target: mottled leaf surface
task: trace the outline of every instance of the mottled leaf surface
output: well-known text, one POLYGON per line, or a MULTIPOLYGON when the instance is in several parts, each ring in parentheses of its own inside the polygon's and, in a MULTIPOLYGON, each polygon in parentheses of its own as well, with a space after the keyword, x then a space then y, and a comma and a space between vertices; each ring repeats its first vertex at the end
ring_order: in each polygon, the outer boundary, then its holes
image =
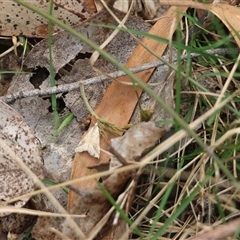
MULTIPOLYGON (((41 159, 39 144, 32 131, 21 116, 9 106, 0 101, 0 137, 4 142, 14 153, 18 157, 41 179, 43 178, 43 165, 41 159)), ((8 151, 0 143, 0 200, 5 201, 9 200, 15 197, 17 197, 35 190, 35 183, 10 156, 8 151)), ((15 202, 14 205, 18 207, 22 206, 26 203, 29 198, 25 198, 20 201, 15 202)))
MULTIPOLYGON (((44 38, 48 36, 48 20, 42 17, 36 13, 18 4, 13 1, 0 0, 0 35, 5 36, 20 35, 24 35, 30 37, 42 37, 44 38)), ((94 15, 96 11, 94 0, 54 0, 53 16, 60 20, 64 23, 72 26, 76 25, 94 15)), ((46 0, 27 0, 23 1, 30 4, 47 13, 49 13, 50 1, 46 0)), ((53 27, 52 33, 58 32, 61 29, 55 24, 53 27)))

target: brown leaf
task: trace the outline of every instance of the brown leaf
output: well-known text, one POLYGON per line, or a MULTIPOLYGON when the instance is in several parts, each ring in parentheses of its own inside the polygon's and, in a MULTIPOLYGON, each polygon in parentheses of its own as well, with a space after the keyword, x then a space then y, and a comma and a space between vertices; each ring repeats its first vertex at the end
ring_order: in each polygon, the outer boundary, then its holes
MULTIPOLYGON (((39 37, 46 38, 48 35, 48 20, 42 17, 36 13, 12 1, 0 0, 0 35, 6 36, 19 35, 24 35, 30 37, 39 37)), ((79 1, 69 0, 54 0, 53 16, 60 20, 64 23, 72 26, 78 24, 82 21, 87 19, 96 13, 96 9, 95 7, 94 0, 83 0, 79 1)), ((49 13, 50 1, 44 0, 28 0, 23 2, 25 2, 30 4, 41 10, 49 13)), ((57 32, 62 29, 56 25, 54 25, 52 30, 52 34, 57 32)))
POLYGON ((127 161, 132 161, 141 156, 143 152, 154 145, 158 139, 162 136, 165 131, 165 130, 156 127, 154 122, 142 122, 135 125, 128 130, 123 136, 111 139, 111 144, 112 148, 116 151, 127 161))
MULTIPOLYGON (((134 126, 127 131, 124 136, 112 139, 111 142, 112 148, 117 151, 127 160, 133 160, 137 157, 142 155, 145 150, 154 145, 159 138, 165 133, 165 130, 159 128, 155 126, 154 122, 142 122, 134 126)), ((82 214, 87 213, 87 218, 76 220, 76 221, 83 233, 87 236, 92 232, 94 227, 105 215, 111 206, 104 194, 98 187, 88 187, 90 188, 77 189, 78 195, 74 204, 70 210, 70 213, 75 214, 82 214)), ((131 171, 126 171, 120 173, 116 172, 114 173, 102 183, 103 187, 115 198, 120 194, 124 186, 128 180, 131 175, 131 171)), ((63 229, 63 233, 67 235, 70 239, 78 239, 70 225, 65 221, 63 229)), ((107 226, 103 231, 106 231, 107 226)))
MULTIPOLYGON (((138 160, 145 151, 154 145, 159 138, 166 132, 166 130, 156 127, 154 122, 143 122, 138 124, 137 124, 130 128, 123 136, 111 139, 111 146, 110 151, 114 154, 116 153, 127 162, 131 161, 138 160)), ((118 165, 117 167, 121 166, 122 164, 117 160, 117 156, 111 158, 110 166, 110 170, 116 168, 116 164, 118 165)))
MULTIPOLYGON (((41 160, 40 147, 39 143, 35 137, 32 131, 21 116, 6 104, 0 101, 0 138, 37 176, 41 179, 43 179, 43 165, 41 160)), ((28 193, 36 189, 35 183, 9 155, 9 152, 0 144, 0 183, 1 181, 0 190, 0 201, 7 201, 15 197, 28 193)), ((15 207, 21 207, 28 201, 29 197, 23 199, 14 203, 15 207)))
MULTIPOLYGON (((95 111, 100 118, 113 123, 119 126, 124 126, 129 122, 138 100, 135 92, 132 86, 127 86, 116 81, 114 81, 107 90, 95 111)), ((97 160, 85 152, 80 154, 78 152, 75 156, 72 171, 72 179, 83 177, 97 172, 93 170, 90 171, 87 167, 90 166, 94 166, 106 163, 109 161, 109 155, 102 153, 100 155, 100 161, 95 161, 97 160)), ((148 33, 168 39, 170 37, 169 30, 176 18, 180 19, 178 12, 184 12, 188 8, 182 7, 183 8, 172 7, 168 11, 151 29, 148 33)), ((156 60, 154 56, 142 46, 139 44, 132 54, 126 65, 129 67, 133 67, 156 60)), ((164 53, 167 45, 151 39, 149 38, 143 38, 142 42, 160 56, 164 53)), ((155 69, 150 69, 136 74, 143 82, 147 82, 155 69)), ((95 180, 83 181, 76 185, 80 188, 87 186, 95 186, 95 180)), ((68 209, 71 208, 75 201, 75 193, 70 190, 69 195, 68 209)), ((128 76, 127 76, 116 79, 123 82, 131 82, 128 76)), ((101 137, 100 142, 100 146, 103 148, 107 140, 101 137)), ((141 88, 137 88, 139 96, 142 92, 141 88)), ((108 140, 115 136, 109 135, 108 140)), ((95 124, 94 120, 91 125, 95 124)), ((177 26, 177 22, 175 22, 175 26, 177 26)))
MULTIPOLYGON (((124 126, 129 122, 138 100, 135 92, 132 86, 127 86, 115 81, 110 86, 105 93, 103 98, 95 111, 98 116, 119 126, 124 126)), ((77 153, 75 156, 72 171, 72 179, 79 178, 95 173, 96 169, 90 169, 87 167, 99 165, 109 162, 109 156, 103 153, 100 156, 100 161, 98 161, 85 152, 83 153, 77 153)), ((177 27, 176 17, 179 21, 180 19, 178 12, 185 12, 188 8, 178 8, 172 7, 152 28, 149 32, 151 34, 163 37, 168 39, 170 36, 169 31, 174 21, 177 27)), ((155 60, 155 57, 142 46, 138 45, 127 63, 127 67, 134 67, 155 60)), ((164 52, 167 46, 167 45, 145 37, 142 41, 145 45, 151 49, 157 54, 161 56, 164 52)), ((130 173, 125 173, 121 174, 113 174, 106 180, 105 185, 108 183, 110 188, 121 190, 123 186, 110 185, 110 178, 114 181, 119 180, 120 183, 124 184, 120 179, 122 178, 126 180, 130 177, 130 173)), ((69 193, 68 210, 74 212, 73 206, 80 204, 81 202, 74 192, 70 191, 69 193)), ((155 69, 151 69, 137 74, 137 75, 143 82, 147 82, 155 69)), ((77 184, 77 186, 80 190, 87 186, 92 187, 96 186, 96 182, 93 180, 86 180, 77 184)), ((110 231, 99 238, 100 239, 112 239, 114 232, 110 231)), ((127 76, 116 79, 122 81, 131 82, 131 80, 127 76)), ((100 142, 100 146, 103 148, 107 140, 101 137, 100 142)), ((166 94, 166 101, 169 102, 169 94, 166 94)), ((141 93, 141 88, 137 89, 139 96, 141 93)), ((108 140, 115 136, 112 135, 108 135, 108 140)), ((101 209, 100 212, 105 212, 109 205, 105 209, 101 209)), ((94 225, 90 220, 89 227, 94 225)), ((121 225, 126 223, 121 220, 121 225)), ((71 231, 67 226, 66 231, 71 231)), ((100 202, 100 207, 104 208, 101 204, 100 202)), ((92 125, 95 124, 93 120, 92 125)))

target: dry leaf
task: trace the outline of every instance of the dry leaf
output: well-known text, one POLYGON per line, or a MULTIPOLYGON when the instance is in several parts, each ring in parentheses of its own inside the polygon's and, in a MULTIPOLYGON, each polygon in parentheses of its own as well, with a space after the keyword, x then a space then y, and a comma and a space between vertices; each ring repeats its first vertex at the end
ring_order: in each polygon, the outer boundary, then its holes
POLYGON ((99 129, 97 123, 95 123, 95 124, 86 134, 80 142, 75 150, 75 152, 82 152, 86 151, 92 156, 99 159, 100 153, 100 136, 99 129))
MULTIPOLYGON (((12 1, 0 0, 0 35, 5 36, 20 35, 24 35, 30 37, 41 37, 46 38, 48 35, 48 20, 42 17, 36 13, 12 1)), ((87 19, 96 13, 96 9, 95 7, 94 0, 83 0, 79 1, 67 0, 54 0, 53 15, 64 23, 73 26, 86 19, 87 19)), ((34 6, 39 9, 49 13, 50 1, 46 0, 27 0, 23 1, 30 4, 34 6)), ((54 24, 53 28, 52 33, 58 32, 61 28, 54 24)))
MULTIPOLYGON (((122 85, 120 82, 114 81, 105 93, 103 98, 99 104, 95 111, 98 116, 119 126, 123 126, 127 124, 132 115, 138 99, 134 90, 131 86, 122 85)), ((180 20, 181 14, 178 12, 185 12, 188 8, 178 8, 172 7, 152 28, 148 33, 167 38, 171 38, 170 29, 174 29, 175 25, 179 24, 175 19, 180 20)), ((78 178, 82 178, 95 172, 83 166, 92 166, 96 165, 96 160, 87 153, 76 153, 73 166, 72 179, 78 178)), ((140 45, 137 46, 126 65, 126 66, 131 67, 138 66, 144 63, 155 60, 154 56, 140 45)), ((166 44, 162 44, 149 38, 145 38, 141 41, 147 46, 159 55, 162 55, 166 48, 166 44)), ((126 173, 121 175, 114 174, 108 178, 105 183, 109 183, 109 187, 117 188, 117 185, 111 185, 110 179, 115 182, 121 178, 128 179, 130 175, 126 173)), ((80 201, 74 192, 70 190, 69 196, 68 209, 74 212, 72 208, 78 201, 80 201)), ((143 82, 147 82, 152 74, 154 69, 152 69, 136 74, 143 82)), ((88 180, 78 183, 79 189, 84 189, 88 186, 96 186, 95 178, 93 181, 88 180)), ((169 84, 170 92, 166 92, 164 95, 164 100, 172 105, 174 101, 172 99, 171 89, 172 84, 169 84)), ((109 156, 101 153, 99 164, 105 163, 109 161, 109 156)), ((127 77, 122 77, 117 80, 124 81, 132 81, 127 77)), ((105 144, 105 139, 101 137, 101 146, 105 144)), ((97 239, 108 239, 103 235, 97 239)), ((122 46, 122 42, 119 42, 119 45, 116 45, 114 49, 118 46, 122 46)), ((138 88, 138 94, 141 95, 141 89, 138 88)), ((167 118, 160 118, 162 119, 170 119, 169 114, 167 118)), ((114 236, 112 232, 107 236, 112 236, 114 236)), ((125 44, 124 47, 129 47, 129 44, 125 44)), ((93 217, 90 216, 90 224, 91 222, 93 217)), ((160 79, 164 79, 166 77, 160 77, 160 79)), ((121 187, 115 191, 120 191, 121 187)), ((159 67, 159 72, 162 70, 159 67)), ((121 51, 115 51, 121 53, 121 51)), ((113 136, 109 136, 109 139, 113 136)))
MULTIPOLYGON (((156 142, 166 131, 163 129, 156 127, 154 122, 143 122, 135 125, 126 132, 123 136, 111 139, 111 144, 112 152, 110 148, 110 150, 113 154, 117 153, 118 154, 127 162, 137 160, 141 157, 142 153, 154 145, 156 142)), ((117 159, 116 157, 112 157, 111 160, 110 165, 110 169, 113 169, 122 165, 117 159)))
MULTIPOLYGON (((33 172, 41 179, 43 179, 43 165, 41 159, 40 148, 39 143, 35 137, 32 131, 21 116, 6 104, 0 101, 0 138, 33 172)), ((36 187, 34 182, 18 165, 9 155, 8 151, 0 145, 0 183, 1 181, 0 190, 0 201, 7 201, 15 197, 34 191, 36 187)), ((21 207, 28 201, 29 197, 25 197, 25 198, 21 200, 14 203, 15 207, 21 207)))
MULTIPOLYGON (((116 138, 111 140, 112 149, 117 152, 123 157, 127 160, 134 160, 142 155, 145 150, 154 145, 159 138, 165 133, 165 130, 159 128, 155 126, 154 122, 142 122, 134 126, 127 131, 124 136, 116 138)), ((102 218, 107 212, 110 209, 111 205, 108 201, 103 193, 99 187, 87 187, 89 188, 77 189, 78 195, 76 200, 73 206, 70 210, 70 213, 75 214, 82 214, 87 213, 87 217, 83 219, 78 219, 76 221, 80 228, 87 237, 94 231, 94 227, 102 218)), ((131 171, 127 171, 119 173, 116 172, 109 176, 102 184, 105 189, 116 199, 121 192, 125 184, 128 180, 132 173, 131 171)), ((66 220, 63 226, 63 233, 67 235, 70 239, 79 239, 79 237, 75 235, 74 231, 66 220)), ((101 235, 110 227, 111 227, 108 223, 101 231, 101 235)))

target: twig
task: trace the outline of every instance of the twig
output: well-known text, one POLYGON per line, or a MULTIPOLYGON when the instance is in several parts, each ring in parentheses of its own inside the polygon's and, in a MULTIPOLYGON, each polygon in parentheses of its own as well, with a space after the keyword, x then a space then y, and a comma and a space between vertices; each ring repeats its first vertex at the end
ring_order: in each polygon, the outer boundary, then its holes
MULTIPOLYGON (((79 82, 75 82, 73 83, 60 85, 55 87, 51 87, 43 89, 36 89, 28 91, 22 91, 11 94, 1 97, 0 96, 0 100, 1 100, 7 103, 13 102, 15 100, 28 97, 39 96, 49 95, 54 94, 67 92, 80 89, 79 88, 79 82)), ((101 76, 88 79, 83 81, 83 86, 99 83, 107 80, 110 78, 114 79, 126 75, 125 72, 121 71, 118 71, 111 73, 106 76, 101 76)), ((134 73, 140 72, 142 71, 157 67, 166 65, 167 64, 160 62, 162 61, 155 61, 137 67, 131 68, 129 69, 134 73)), ((206 53, 211 54, 225 55, 225 54, 229 53, 229 49, 215 49, 211 50, 207 50, 206 53)), ((191 58, 201 56, 201 54, 197 53, 191 53, 191 58)), ((181 60, 187 59, 189 55, 182 55, 181 60)), ((172 61, 174 62, 178 61, 176 59, 172 61)), ((239 49, 236 50, 239 51, 239 49)))

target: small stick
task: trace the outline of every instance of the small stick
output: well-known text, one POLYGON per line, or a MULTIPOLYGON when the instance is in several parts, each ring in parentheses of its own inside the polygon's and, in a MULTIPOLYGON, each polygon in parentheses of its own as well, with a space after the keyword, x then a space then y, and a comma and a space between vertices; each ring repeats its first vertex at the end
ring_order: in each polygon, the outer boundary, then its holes
MULTIPOLYGON (((5 103, 9 103, 22 98, 37 96, 42 96, 54 94, 67 92, 80 89, 79 88, 79 82, 80 81, 68 84, 63 84, 55 87, 51 87, 43 89, 36 89, 28 91, 21 91, 4 96, 0 97, 0 100, 4 101, 5 103)), ((122 71, 117 71, 112 73, 111 73, 106 76, 100 76, 91 78, 83 81, 83 85, 89 85, 99 83, 108 80, 109 78, 114 79, 126 75, 126 73, 122 71)), ((140 72, 142 71, 157 67, 166 65, 167 64, 161 61, 155 61, 137 67, 131 68, 129 69, 134 73, 140 72)), ((226 55, 229 51, 229 49, 214 49, 212 50, 207 50, 206 53, 211 54, 226 55)), ((201 56, 201 54, 197 53, 191 53, 191 58, 201 56)), ((187 59, 189 55, 182 55, 181 60, 187 59)), ((178 61, 176 59, 172 61, 174 62, 178 61)), ((239 49, 236 50, 239 51, 239 49)))

